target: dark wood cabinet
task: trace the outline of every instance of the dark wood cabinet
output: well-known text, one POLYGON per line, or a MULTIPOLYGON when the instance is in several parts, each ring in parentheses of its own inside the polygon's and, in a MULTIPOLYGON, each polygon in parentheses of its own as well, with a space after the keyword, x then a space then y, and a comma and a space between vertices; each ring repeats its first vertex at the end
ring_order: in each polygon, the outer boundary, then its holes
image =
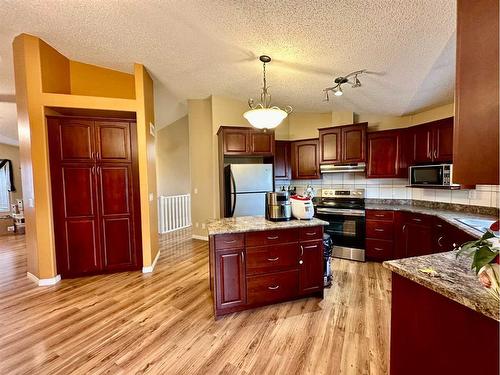
POLYGON ((410 148, 412 152, 410 156, 410 160, 411 164, 421 164, 435 162, 452 162, 453 158, 453 124, 454 118, 451 117, 412 127, 408 129, 410 136, 410 148))
POLYGON ((53 213, 56 248, 57 271, 64 277, 72 277, 105 272, 134 270, 142 268, 142 248, 140 238, 140 215, 137 161, 134 151, 136 140, 135 123, 130 121, 99 120, 58 117, 47 117, 48 126, 53 213))
POLYGON ((366 214, 366 256, 368 260, 381 261, 417 256, 450 251, 468 241, 474 240, 474 237, 455 226, 435 216, 403 211, 396 211, 367 209, 366 214))
POLYGON ((291 167, 291 143, 288 141, 275 141, 274 169, 274 173, 275 179, 286 179, 288 180, 292 178, 291 167))
POLYGON ((250 142, 250 150, 251 154, 256 154, 264 156, 270 156, 274 155, 275 142, 274 139, 274 132, 270 131, 263 132, 263 131, 250 130, 249 138, 250 142))
POLYGON ((412 159, 413 163, 427 163, 433 161, 432 134, 432 127, 425 125, 421 126, 416 126, 412 128, 413 148, 413 154, 412 159))
POLYGON ((249 129, 245 128, 244 129, 237 127, 221 127, 218 134, 221 138, 221 142, 223 147, 223 151, 224 155, 245 155, 250 153, 249 136, 249 129))
POLYGON ((433 247, 434 253, 451 251, 466 242, 471 241, 477 239, 469 234, 461 230, 455 226, 436 217, 433 229, 433 247))
POLYGON ((101 121, 96 121, 95 127, 97 138, 96 145, 97 151, 96 158, 98 161, 111 162, 131 162, 131 156, 130 128, 128 123, 121 122, 101 121))
POLYGON ((323 227, 308 227, 241 233, 211 235, 209 240, 210 284, 214 301, 214 312, 216 317, 233 312, 310 295, 323 296, 323 246, 322 241, 323 227))
POLYGON ((454 148, 458 151, 454 154, 453 176, 454 182, 464 185, 474 185, 478 184, 499 185, 499 127, 499 16, 499 0, 483 0, 479 1, 457 0, 457 34, 455 108, 454 148))
POLYGON ((246 280, 244 256, 245 249, 228 249, 215 252, 215 267, 216 277, 215 288, 217 295, 217 309, 230 309, 246 305, 246 280))
POLYGON ((218 134, 220 147, 223 155, 232 156, 274 156, 274 132, 267 130, 260 130, 244 127, 223 126, 219 128, 218 134))
POLYGON ((397 227, 396 236, 396 258, 404 258, 425 255, 433 253, 434 244, 433 243, 433 219, 431 216, 406 212, 396 212, 396 223, 397 227))
POLYGON ((351 125, 326 128, 319 129, 320 159, 320 164, 332 164, 351 163, 366 162, 366 135, 367 123, 360 123, 351 125))
POLYGON ((407 177, 408 172, 404 150, 404 132, 399 130, 390 130, 368 133, 367 138, 367 178, 399 178, 407 177))
POLYGON ((382 261, 393 259, 394 255, 394 232, 395 228, 394 221, 394 214, 392 211, 382 210, 366 210, 366 256, 367 260, 382 261))
POLYGON ((350 126, 342 127, 342 162, 347 163, 351 163, 366 162, 366 133, 367 123, 363 123, 350 126))
POLYGON ((342 159, 341 149, 342 151, 341 131, 341 127, 333 127, 335 128, 320 129, 319 132, 320 156, 320 163, 329 164, 340 163, 342 159))
POLYGON ((309 294, 323 290, 323 253, 322 240, 312 241, 304 242, 300 244, 299 269, 299 294, 309 294))
POLYGON ((433 161, 440 162, 453 162, 453 133, 454 121, 453 117, 441 120, 439 120, 434 128, 433 139, 434 158, 433 161))
POLYGON ((319 166, 319 143, 318 139, 310 139, 308 140, 294 141, 291 145, 292 169, 292 179, 317 179, 321 178, 319 166))

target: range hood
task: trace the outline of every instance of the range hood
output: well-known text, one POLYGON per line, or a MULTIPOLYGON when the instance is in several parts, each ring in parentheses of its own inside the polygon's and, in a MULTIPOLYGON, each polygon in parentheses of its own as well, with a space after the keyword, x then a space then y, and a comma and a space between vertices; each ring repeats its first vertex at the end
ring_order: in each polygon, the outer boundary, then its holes
POLYGON ((366 167, 366 163, 361 163, 344 164, 340 165, 321 165, 320 168, 320 172, 323 173, 335 173, 358 172, 365 172, 366 167))

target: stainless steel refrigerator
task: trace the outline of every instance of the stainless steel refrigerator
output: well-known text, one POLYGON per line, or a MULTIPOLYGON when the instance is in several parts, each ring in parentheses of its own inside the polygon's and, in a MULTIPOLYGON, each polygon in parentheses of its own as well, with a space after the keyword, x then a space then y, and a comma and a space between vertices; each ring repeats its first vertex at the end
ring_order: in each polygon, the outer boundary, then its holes
POLYGON ((265 193, 273 190, 273 169, 272 164, 230 164, 225 167, 224 173, 225 179, 225 217, 252 216, 265 216, 265 193))

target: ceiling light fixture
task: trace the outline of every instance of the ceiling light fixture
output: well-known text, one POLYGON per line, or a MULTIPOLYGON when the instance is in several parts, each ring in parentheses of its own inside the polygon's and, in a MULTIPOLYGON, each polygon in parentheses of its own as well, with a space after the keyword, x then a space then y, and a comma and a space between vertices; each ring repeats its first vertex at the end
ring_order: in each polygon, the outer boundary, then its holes
POLYGON ((330 100, 329 93, 330 91, 334 93, 335 96, 343 96, 342 85, 347 83, 351 84, 351 87, 354 88, 361 87, 361 83, 357 76, 367 72, 364 68, 363 70, 353 71, 355 72, 350 73, 345 76, 341 76, 334 79, 335 85, 324 89, 325 95, 324 101, 328 102, 330 100))
POLYGON ((271 61, 271 56, 263 55, 258 58, 263 64, 263 86, 261 96, 261 102, 255 105, 253 99, 248 99, 248 104, 251 109, 243 114, 243 115, 252 126, 259 129, 272 129, 278 126, 292 111, 292 106, 286 106, 283 110, 276 106, 271 106, 271 95, 268 91, 266 76, 266 64, 271 61))

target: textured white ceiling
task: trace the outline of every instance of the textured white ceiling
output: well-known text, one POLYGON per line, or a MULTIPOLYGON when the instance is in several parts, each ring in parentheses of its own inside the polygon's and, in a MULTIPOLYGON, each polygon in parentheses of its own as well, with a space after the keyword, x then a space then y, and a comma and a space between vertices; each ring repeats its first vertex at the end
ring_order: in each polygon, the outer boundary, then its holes
POLYGON ((5 21, 0 26, 0 95, 14 93, 11 54, 11 41, 15 35, 24 32, 39 36, 70 58, 130 72, 134 61, 143 63, 155 77, 157 88, 157 123, 173 121, 185 112, 185 99, 206 97, 211 94, 229 96, 245 100, 249 97, 258 97, 261 84, 261 66, 257 59, 260 54, 269 54, 274 60, 268 67, 268 78, 275 105, 291 104, 297 111, 318 111, 347 110, 359 113, 377 113, 385 115, 401 115, 453 100, 455 60, 454 56, 455 0, 363 0, 309 1, 152 0, 104 1, 93 0, 39 1, 27 0, 22 1, 1 1, 0 19, 5 21), (346 88, 345 95, 328 103, 323 102, 322 89, 331 85, 333 77, 363 68, 374 73, 360 77, 364 87, 357 89, 346 88))

